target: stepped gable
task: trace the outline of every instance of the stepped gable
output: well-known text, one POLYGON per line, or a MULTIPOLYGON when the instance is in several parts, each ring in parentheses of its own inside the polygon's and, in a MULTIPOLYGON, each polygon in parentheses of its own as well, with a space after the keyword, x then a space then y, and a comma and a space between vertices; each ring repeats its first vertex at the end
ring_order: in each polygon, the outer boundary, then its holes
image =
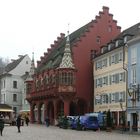
POLYGON ((15 60, 7 65, 5 68, 5 72, 8 72, 14 69, 15 67, 16 69, 16 67, 24 58, 25 57, 28 55, 22 55, 24 56, 20 56, 20 58, 16 60, 15 60))
MULTIPOLYGON (((61 36, 63 36, 60 42, 59 42, 55 42, 54 45, 56 45, 56 43, 57 43, 57 47, 55 47, 50 51, 48 53, 47 58, 45 58, 45 64, 44 62, 42 66, 40 63, 39 61, 38 63, 39 65, 37 67, 37 72, 40 72, 47 69, 50 69, 59 67, 60 64, 62 60, 63 55, 66 42, 66 38, 68 37, 64 37, 64 34, 61 34, 61 36)), ((89 31, 90 33, 90 29, 95 27, 98 22, 100 22, 100 17, 101 19, 102 14, 108 14, 112 20, 113 16, 112 14, 109 14, 109 8, 104 6, 103 7, 103 11, 101 11, 100 10, 99 15, 95 16, 95 20, 93 20, 80 28, 73 32, 69 35, 70 41, 70 43, 71 47, 76 46, 78 46, 78 42, 82 40, 82 38, 86 36, 86 33, 87 35, 89 31)), ((122 28, 120 26, 116 26, 120 29, 122 28)), ((117 23, 116 19, 115 21, 114 19, 113 22, 117 23)), ((58 37, 57 39, 59 40, 58 37)))
MULTIPOLYGON (((50 62, 50 57, 52 57, 52 54, 54 50, 58 47, 61 42, 61 40, 62 42, 65 36, 66 35, 62 33, 59 35, 61 36, 56 38, 58 39, 53 42, 55 43, 50 45, 51 48, 49 48, 48 47, 47 52, 44 52, 44 56, 41 56, 40 59, 42 60, 38 61, 37 62, 37 71, 40 71, 41 68, 45 66, 43 65, 47 65, 45 64, 48 63, 48 59, 50 62)), ((47 66, 49 69, 50 67, 49 65, 49 67, 47 66)))

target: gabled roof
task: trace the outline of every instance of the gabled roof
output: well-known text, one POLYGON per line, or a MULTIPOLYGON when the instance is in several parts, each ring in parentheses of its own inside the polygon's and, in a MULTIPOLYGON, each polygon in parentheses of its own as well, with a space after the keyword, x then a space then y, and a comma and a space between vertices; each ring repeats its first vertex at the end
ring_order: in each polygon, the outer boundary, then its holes
POLYGON ((4 67, 0 67, 0 75, 3 73, 4 69, 4 67))
POLYGON ((123 31, 117 36, 115 40, 119 39, 123 39, 124 36, 127 35, 135 36, 139 34, 140 32, 140 22, 130 27, 123 31))
POLYGON ((21 56, 19 59, 15 60, 7 65, 5 68, 5 72, 8 72, 12 70, 17 67, 17 65, 28 55, 23 55, 25 56, 21 56))

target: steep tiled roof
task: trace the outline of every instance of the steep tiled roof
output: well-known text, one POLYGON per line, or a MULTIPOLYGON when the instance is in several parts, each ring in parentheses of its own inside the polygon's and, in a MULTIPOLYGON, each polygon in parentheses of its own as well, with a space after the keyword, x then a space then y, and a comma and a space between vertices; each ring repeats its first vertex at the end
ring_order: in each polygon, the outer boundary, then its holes
POLYGON ((25 56, 28 56, 26 55, 22 56, 19 58, 20 59, 15 60, 7 65, 5 68, 5 72, 8 72, 12 70, 23 60, 25 56))
POLYGON ((0 75, 3 73, 4 69, 4 67, 0 67, 0 75))
MULTIPOLYGON (((66 38, 68 37, 65 37, 55 49, 54 47, 54 50, 49 53, 51 54, 49 54, 45 63, 45 64, 42 65, 37 68, 37 72, 42 71, 46 69, 57 68, 61 62, 62 60, 63 55, 66 42, 66 38)), ((80 28, 69 35, 71 47, 74 46, 71 44, 73 44, 78 40, 79 40, 81 35, 85 33, 88 29, 88 28, 91 23, 90 21, 89 23, 80 28)))
POLYGON ((128 35, 136 36, 136 35, 140 34, 140 23, 138 23, 134 25, 121 32, 116 38, 116 39, 123 38, 123 36, 128 35))

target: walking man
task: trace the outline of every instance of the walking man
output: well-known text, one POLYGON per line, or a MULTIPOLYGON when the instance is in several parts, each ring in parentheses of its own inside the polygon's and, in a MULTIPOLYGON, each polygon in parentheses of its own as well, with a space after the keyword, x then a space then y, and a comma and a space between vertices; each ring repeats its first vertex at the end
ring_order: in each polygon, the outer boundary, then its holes
POLYGON ((21 121, 21 115, 18 115, 16 122, 17 127, 18 129, 18 133, 22 132, 20 131, 21 121))
POLYGON ((2 137, 2 133, 4 128, 4 121, 1 115, 0 118, 0 132, 2 137))
POLYGON ((25 118, 26 125, 28 126, 29 122, 29 119, 27 115, 25 118))

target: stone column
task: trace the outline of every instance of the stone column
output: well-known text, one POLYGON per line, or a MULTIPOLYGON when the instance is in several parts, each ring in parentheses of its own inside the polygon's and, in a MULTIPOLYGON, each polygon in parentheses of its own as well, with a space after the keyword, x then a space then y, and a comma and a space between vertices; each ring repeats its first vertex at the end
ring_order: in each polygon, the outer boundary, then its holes
POLYGON ((119 120, 120 116, 120 112, 118 110, 117 117, 117 127, 121 126, 120 125, 119 120))
POLYGON ((69 111, 71 110, 69 110, 70 102, 71 101, 65 100, 64 103, 64 115, 68 116, 69 115, 69 111))
POLYGON ((34 111, 31 103, 30 106, 30 122, 33 123, 34 121, 34 111))
POLYGON ((44 106, 44 110, 45 108, 44 113, 44 118, 45 120, 48 115, 48 101, 45 101, 44 106))
POLYGON ((38 122, 36 123, 40 124, 41 122, 41 113, 40 115, 41 112, 39 103, 38 101, 37 110, 37 115, 38 119, 37 120, 38 122))
POLYGON ((57 113, 57 101, 55 100, 53 101, 54 107, 54 125, 57 125, 58 123, 58 121, 57 118, 58 120, 57 116, 58 118, 57 113))
POLYGON ((140 111, 138 114, 138 132, 140 132, 140 111))
POLYGON ((133 116, 131 112, 130 113, 130 129, 128 129, 132 132, 133 119, 133 116))

